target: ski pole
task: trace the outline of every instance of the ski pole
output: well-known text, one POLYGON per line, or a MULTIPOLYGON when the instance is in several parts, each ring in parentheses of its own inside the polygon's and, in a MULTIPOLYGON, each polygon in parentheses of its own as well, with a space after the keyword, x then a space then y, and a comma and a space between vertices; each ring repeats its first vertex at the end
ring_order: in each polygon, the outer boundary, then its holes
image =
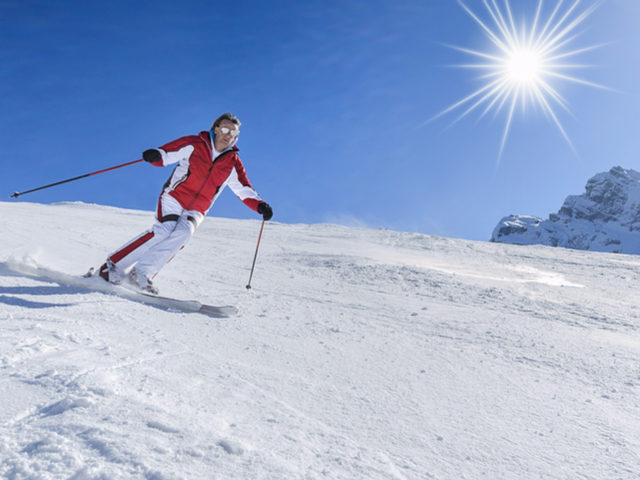
POLYGON ((248 284, 246 286, 247 289, 251 289, 251 281, 253 274, 259 248, 262 234, 265 222, 265 220, 263 219, 260 230, 257 243, 252 266, 248 284))
POLYGON ((80 179, 99 174, 104 173, 116 169, 135 164, 143 161, 143 159, 140 159, 133 161, 111 167, 72 178, 46 185, 21 192, 15 192, 10 198, 16 198, 22 195, 44 189, 80 179))

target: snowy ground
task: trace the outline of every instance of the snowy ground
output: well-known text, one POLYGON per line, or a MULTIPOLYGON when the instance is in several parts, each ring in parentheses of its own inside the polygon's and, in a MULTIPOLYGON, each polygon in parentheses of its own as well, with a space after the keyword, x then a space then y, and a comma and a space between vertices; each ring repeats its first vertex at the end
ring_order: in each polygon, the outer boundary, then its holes
POLYGON ((324 225, 266 224, 251 291, 245 289, 260 222, 207 218, 191 242, 155 281, 162 293, 217 304, 236 304, 241 314, 229 319, 215 319, 194 313, 175 313, 105 294, 22 277, 7 270, 8 262, 29 259, 56 270, 80 274, 103 261, 105 255, 152 224, 152 213, 81 204, 43 205, 0 201, 3 228, 0 258, 0 478, 17 479, 591 479, 640 479, 640 257, 455 240, 422 235, 324 225))

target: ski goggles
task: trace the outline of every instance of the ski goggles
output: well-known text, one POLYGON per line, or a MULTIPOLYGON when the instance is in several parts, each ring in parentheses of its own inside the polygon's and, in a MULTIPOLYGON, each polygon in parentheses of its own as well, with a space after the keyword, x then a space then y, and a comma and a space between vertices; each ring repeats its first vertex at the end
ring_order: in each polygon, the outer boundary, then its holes
POLYGON ((237 129, 231 129, 227 127, 219 127, 220 133, 221 133, 225 135, 229 134, 234 137, 237 137, 239 134, 239 130, 237 129))

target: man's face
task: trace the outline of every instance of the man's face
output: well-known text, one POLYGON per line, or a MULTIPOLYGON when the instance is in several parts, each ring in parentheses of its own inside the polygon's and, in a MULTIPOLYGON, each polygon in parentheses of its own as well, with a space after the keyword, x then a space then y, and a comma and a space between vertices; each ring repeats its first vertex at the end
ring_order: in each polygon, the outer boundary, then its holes
POLYGON ((232 122, 228 120, 222 120, 220 124, 214 128, 215 137, 214 144, 216 150, 221 151, 227 148, 235 139, 239 133, 238 127, 232 122))

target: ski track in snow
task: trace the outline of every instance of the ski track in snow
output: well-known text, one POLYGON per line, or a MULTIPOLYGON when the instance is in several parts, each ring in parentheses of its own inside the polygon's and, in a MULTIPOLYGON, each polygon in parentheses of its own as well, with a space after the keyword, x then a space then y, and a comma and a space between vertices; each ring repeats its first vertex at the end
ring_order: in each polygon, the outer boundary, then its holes
POLYGON ((171 312, 110 295, 23 276, 9 271, 10 262, 29 262, 78 276, 101 263, 108 252, 153 223, 152 213, 77 203, 50 205, 0 202, 0 215, 11 228, 3 233, 0 277, 0 477, 10 479, 340 479, 640 479, 640 312, 637 306, 640 257, 530 246, 525 247, 329 225, 266 224, 251 291, 245 289, 260 222, 207 218, 185 250, 161 273, 156 282, 163 294, 215 304, 235 304, 241 309, 237 317, 216 320, 196 313, 171 312))

